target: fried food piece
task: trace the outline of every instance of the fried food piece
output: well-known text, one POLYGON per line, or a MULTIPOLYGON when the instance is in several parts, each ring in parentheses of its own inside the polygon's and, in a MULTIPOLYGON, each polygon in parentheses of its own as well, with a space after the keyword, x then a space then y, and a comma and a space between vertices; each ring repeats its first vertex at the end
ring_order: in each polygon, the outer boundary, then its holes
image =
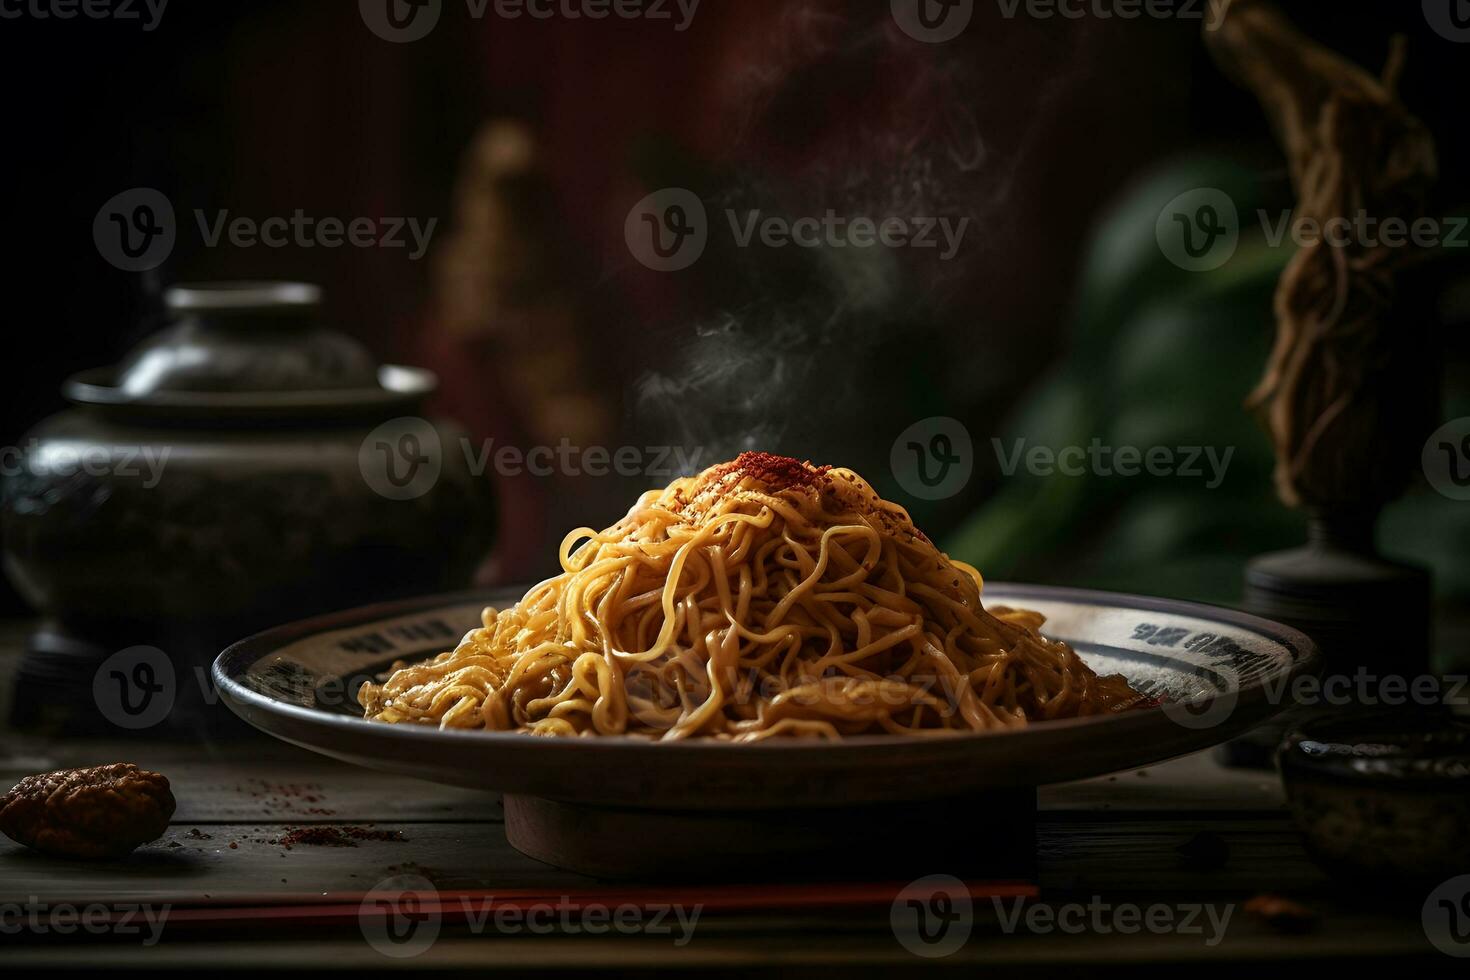
POLYGON ((141 769, 129 762, 26 776, 0 800, 0 831, 17 842, 50 855, 87 859, 118 858, 163 835, 177 805, 166 776, 141 769))

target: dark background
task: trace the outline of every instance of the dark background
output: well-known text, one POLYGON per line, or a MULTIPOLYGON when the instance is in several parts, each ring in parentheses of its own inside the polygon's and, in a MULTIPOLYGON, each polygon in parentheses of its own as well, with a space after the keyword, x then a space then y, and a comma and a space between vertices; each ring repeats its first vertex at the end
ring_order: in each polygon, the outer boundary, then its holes
MULTIPOLYGON (((1159 165, 1195 153, 1245 161, 1289 204, 1281 159, 1255 100, 1222 77, 1206 56, 1198 21, 1006 20, 986 1, 961 39, 937 47, 895 39, 886 3, 705 0, 687 33, 666 23, 473 20, 453 1, 428 39, 394 46, 369 33, 351 1, 224 4, 173 0, 154 33, 131 21, 0 19, 0 89, 6 96, 4 148, 8 336, 0 442, 15 445, 34 422, 63 407, 56 386, 71 372, 114 361, 158 323, 140 279, 110 267, 93 247, 91 223, 103 201, 130 186, 157 187, 179 212, 180 240, 160 280, 285 277, 323 283, 331 320, 384 358, 431 364, 447 376, 445 407, 477 433, 510 433, 527 442, 555 441, 559 423, 493 391, 540 383, 512 354, 476 363, 443 337, 435 267, 459 220, 454 190, 468 144, 490 119, 525 119, 540 145, 538 199, 512 240, 538 242, 538 283, 572 298, 577 323, 555 341, 570 350, 548 385, 574 384, 596 394, 579 431, 608 445, 684 438, 728 452, 752 441, 816 460, 881 471, 894 434, 925 415, 954 414, 978 434, 994 432, 1050 365, 1066 357, 1084 246, 1102 210, 1159 165), (731 203, 780 201, 799 212, 896 201, 974 216, 963 255, 946 266, 907 257, 902 287, 875 311, 855 312, 844 273, 715 254, 680 277, 651 272, 630 261, 621 221, 642 194, 676 182, 731 203), (400 249, 206 249, 189 217, 195 207, 265 218, 272 215, 440 217, 430 256, 412 263, 400 249), (649 378, 703 379, 683 393, 677 426, 649 378), (728 376, 704 370, 721 351, 771 351, 728 376), (898 357, 907 366, 901 383, 885 373, 898 357)), ((1435 35, 1416 1, 1284 3, 1305 30, 1377 71, 1395 31, 1410 39, 1402 97, 1439 139, 1444 209, 1469 200, 1464 94, 1470 87, 1470 50, 1435 35)), ((506 491, 507 517, 531 530, 507 536, 499 575, 516 579, 546 569, 544 545, 572 522, 610 523, 625 507, 633 486, 614 479, 506 491)), ((984 473, 960 497, 921 511, 937 533, 957 526, 995 490, 984 473)))

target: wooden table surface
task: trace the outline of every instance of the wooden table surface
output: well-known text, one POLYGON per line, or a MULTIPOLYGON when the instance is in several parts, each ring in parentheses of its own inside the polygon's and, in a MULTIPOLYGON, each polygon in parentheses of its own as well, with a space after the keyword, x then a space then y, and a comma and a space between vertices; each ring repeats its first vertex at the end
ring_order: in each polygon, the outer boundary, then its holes
MULTIPOLYGON (((1431 947, 1421 925, 1422 896, 1393 897, 1330 879, 1308 858, 1290 821, 1274 773, 1221 768, 1205 753, 1132 772, 1042 789, 1037 842, 1039 903, 1064 916, 1068 928, 1006 924, 1013 903, 976 899, 968 937, 953 954, 931 959, 911 953, 894 933, 888 904, 706 912, 686 943, 669 934, 572 935, 567 930, 446 926, 431 945, 410 959, 390 959, 368 940, 358 919, 252 919, 252 908, 355 905, 383 879, 415 874, 442 891, 506 896, 528 888, 553 896, 610 894, 609 885, 549 867, 521 855, 505 842, 497 796, 361 770, 248 732, 231 729, 191 739, 132 732, 79 737, 11 730, 0 742, 0 781, 7 786, 27 773, 125 760, 168 775, 179 805, 166 837, 119 862, 72 862, 44 857, 0 839, 0 955, 10 966, 258 969, 280 967, 582 970, 680 968, 853 975, 925 967, 1029 972, 1190 969, 1224 973, 1251 962, 1381 960, 1438 973, 1464 966, 1431 947), (174 911, 150 945, 147 933, 85 937, 9 927, 25 909, 84 908, 95 901, 114 911, 130 904, 174 911), (1305 932, 1290 931, 1244 910, 1243 902, 1263 892, 1287 896, 1313 911, 1305 932), (1203 928, 1121 931, 1110 909, 1163 907, 1177 923, 1194 914, 1203 928), (343 847, 280 844, 291 829, 311 826, 368 829, 371 838, 343 847), (231 909, 226 923, 180 923, 183 910, 231 909), (1209 914, 1225 926, 1211 931, 1209 914)), ((966 844, 962 826, 935 826, 934 831, 966 844)))

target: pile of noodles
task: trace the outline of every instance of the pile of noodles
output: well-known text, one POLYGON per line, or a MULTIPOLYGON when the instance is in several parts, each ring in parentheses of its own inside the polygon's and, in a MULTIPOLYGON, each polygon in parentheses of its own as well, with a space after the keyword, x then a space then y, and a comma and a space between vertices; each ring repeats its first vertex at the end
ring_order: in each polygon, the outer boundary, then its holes
POLYGON ((456 649, 419 664, 398 664, 382 684, 365 684, 358 696, 370 720, 552 735, 630 735, 668 739, 695 737, 748 741, 777 736, 927 735, 999 729, 1132 707, 1142 699, 1119 676, 1097 677, 1067 645, 1040 636, 1038 614, 981 605, 981 576, 971 567, 949 559, 915 528, 903 508, 881 499, 858 474, 764 454, 749 453, 641 497, 628 515, 607 530, 577 529, 561 545, 562 574, 540 583, 508 610, 485 609, 482 627, 467 634, 456 649))

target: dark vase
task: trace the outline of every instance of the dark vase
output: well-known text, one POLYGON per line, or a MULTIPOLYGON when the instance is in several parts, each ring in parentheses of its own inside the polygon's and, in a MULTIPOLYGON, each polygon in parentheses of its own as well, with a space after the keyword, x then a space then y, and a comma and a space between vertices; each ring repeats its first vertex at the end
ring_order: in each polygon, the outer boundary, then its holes
POLYGON ((493 507, 489 481, 470 472, 459 428, 419 415, 437 381, 427 370, 377 365, 354 340, 319 324, 317 288, 293 283, 237 283, 174 288, 166 296, 173 323, 115 367, 83 372, 63 386, 75 407, 44 421, 29 434, 4 486, 4 568, 19 590, 65 634, 106 650, 141 642, 156 643, 173 657, 192 660, 214 655, 221 643, 290 619, 345 606, 465 586, 493 540, 493 507))

